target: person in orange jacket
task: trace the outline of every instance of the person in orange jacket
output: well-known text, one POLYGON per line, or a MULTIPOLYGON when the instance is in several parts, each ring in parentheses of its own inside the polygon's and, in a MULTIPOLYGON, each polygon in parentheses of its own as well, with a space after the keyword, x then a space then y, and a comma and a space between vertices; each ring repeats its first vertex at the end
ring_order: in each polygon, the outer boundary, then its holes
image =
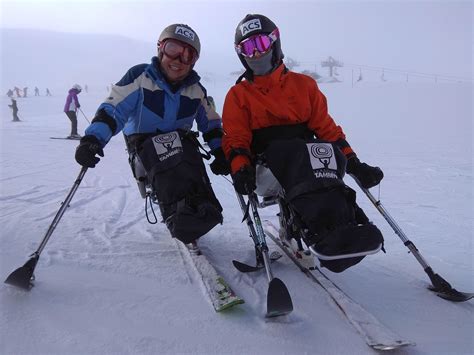
POLYGON ((381 169, 361 162, 348 142, 342 128, 336 124, 328 112, 327 101, 314 79, 306 75, 290 71, 284 66, 279 30, 271 20, 262 15, 249 14, 237 25, 235 36, 235 48, 245 71, 226 95, 222 116, 224 129, 223 146, 226 157, 231 165, 231 172, 236 191, 243 195, 251 194, 257 188, 255 162, 259 160, 270 169, 291 203, 308 227, 318 234, 323 235, 343 224, 357 224, 353 218, 355 206, 355 193, 341 181, 345 171, 356 177, 365 189, 378 185, 384 175, 381 169))

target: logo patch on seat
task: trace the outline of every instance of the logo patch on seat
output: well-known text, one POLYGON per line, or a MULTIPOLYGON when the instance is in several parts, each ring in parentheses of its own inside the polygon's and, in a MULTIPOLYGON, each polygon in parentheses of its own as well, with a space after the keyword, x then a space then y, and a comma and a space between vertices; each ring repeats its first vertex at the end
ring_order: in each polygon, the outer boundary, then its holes
POLYGON ((153 143, 157 154, 160 161, 166 160, 170 157, 183 152, 182 143, 178 133, 175 131, 167 133, 158 135, 153 138, 153 143))

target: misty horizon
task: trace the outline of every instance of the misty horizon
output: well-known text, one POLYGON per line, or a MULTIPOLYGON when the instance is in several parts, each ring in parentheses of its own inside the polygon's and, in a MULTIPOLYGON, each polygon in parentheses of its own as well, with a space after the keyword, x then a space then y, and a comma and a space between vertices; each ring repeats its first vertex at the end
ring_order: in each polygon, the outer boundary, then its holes
MULTIPOLYGON (((382 69, 387 74, 423 73, 472 81, 472 2, 368 2, 354 1, 338 2, 316 1, 312 2, 266 1, 185 1, 178 4, 171 1, 152 1, 125 2, 105 0, 74 2, 65 4, 57 0, 37 1, 2 1, 1 42, 2 88, 10 86, 7 82, 9 72, 27 70, 37 57, 43 57, 62 70, 62 63, 55 63, 55 57, 66 58, 78 68, 85 65, 93 75, 81 81, 116 82, 133 65, 149 62, 156 53, 156 41, 161 31, 170 23, 187 23, 197 32, 202 44, 201 56, 195 66, 199 74, 227 75, 243 68, 233 48, 235 29, 239 21, 248 13, 261 13, 272 19, 280 29, 282 49, 286 57, 294 59, 301 64, 297 71, 308 69, 317 71, 321 75, 328 75, 320 62, 331 56, 344 63, 344 70, 353 70, 357 76, 363 70, 365 78, 370 71, 380 78, 382 69), (68 42, 45 48, 40 45, 47 42, 41 37, 30 49, 29 42, 45 31, 72 37, 68 42), (10 44, 5 31, 23 31, 28 33, 24 43, 18 40, 10 44), (14 63, 20 58, 19 69, 14 63)), ((75 80, 79 73, 72 73, 68 81, 75 80)), ((39 74, 37 67, 32 74, 39 74)), ((28 79, 35 80, 29 74, 28 79)))

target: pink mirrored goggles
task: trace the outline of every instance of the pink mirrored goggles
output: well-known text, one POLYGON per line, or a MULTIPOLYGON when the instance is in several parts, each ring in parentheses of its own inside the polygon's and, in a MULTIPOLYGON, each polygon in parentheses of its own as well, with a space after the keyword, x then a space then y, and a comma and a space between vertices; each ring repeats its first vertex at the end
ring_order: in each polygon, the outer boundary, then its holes
POLYGON ((260 55, 266 54, 271 48, 272 44, 278 40, 279 36, 279 31, 277 27, 269 34, 257 34, 250 37, 240 42, 239 44, 235 45, 235 49, 237 53, 245 57, 252 58, 258 53, 260 55))

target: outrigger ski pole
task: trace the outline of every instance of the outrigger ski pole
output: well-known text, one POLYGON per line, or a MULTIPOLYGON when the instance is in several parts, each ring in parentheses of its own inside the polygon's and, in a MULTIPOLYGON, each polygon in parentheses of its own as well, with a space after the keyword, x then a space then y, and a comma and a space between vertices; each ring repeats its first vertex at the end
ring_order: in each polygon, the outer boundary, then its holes
POLYGON ((88 168, 87 167, 83 167, 80 172, 70 191, 53 220, 46 233, 38 248, 34 253, 30 255, 30 259, 21 267, 12 272, 5 281, 5 283, 21 288, 28 291, 34 286, 33 282, 35 278, 34 275, 34 271, 40 255, 53 232, 68 206, 80 184, 88 168))
POLYGON ((408 239, 408 238, 388 212, 379 200, 374 197, 369 190, 361 186, 361 184, 356 177, 351 174, 351 176, 372 203, 381 214, 410 251, 421 265, 431 281, 432 285, 428 287, 431 291, 435 292, 438 296, 444 299, 455 302, 464 302, 474 297, 474 293, 459 292, 455 289, 444 279, 439 275, 433 271, 431 267, 422 256, 413 242, 408 239))
POLYGON ((249 204, 252 210, 253 222, 249 215, 248 206, 245 202, 243 196, 236 191, 237 197, 249 229, 250 235, 255 244, 256 257, 257 261, 257 266, 252 266, 233 260, 234 265, 240 272, 250 272, 262 269, 262 262, 265 269, 269 284, 267 296, 267 310, 266 317, 275 317, 285 315, 289 313, 293 310, 293 306, 290 294, 285 284, 279 278, 273 277, 270 265, 271 260, 268 254, 268 247, 265 239, 265 235, 257 209, 257 199, 255 193, 249 194, 249 204))

